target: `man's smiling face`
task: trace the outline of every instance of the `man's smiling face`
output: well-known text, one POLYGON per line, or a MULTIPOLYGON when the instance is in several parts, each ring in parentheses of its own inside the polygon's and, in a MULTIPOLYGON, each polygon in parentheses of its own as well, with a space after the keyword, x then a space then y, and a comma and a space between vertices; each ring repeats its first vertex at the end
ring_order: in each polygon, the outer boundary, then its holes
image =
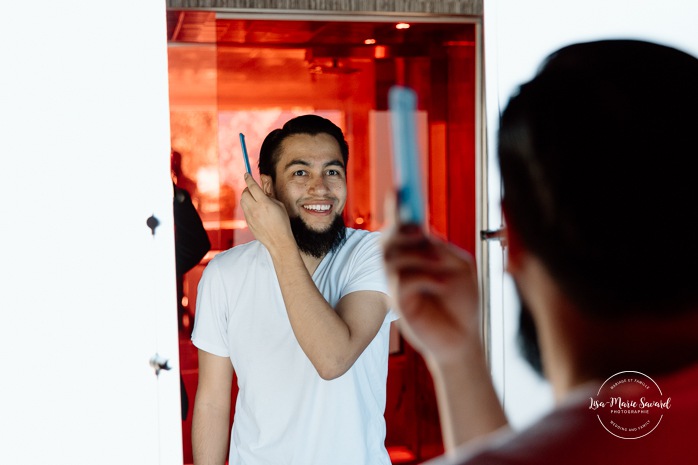
POLYGON ((290 218, 298 217, 312 231, 323 232, 328 230, 337 217, 341 217, 346 203, 346 171, 339 145, 332 135, 320 133, 315 135, 303 134, 295 134, 288 137, 281 143, 279 159, 276 164, 276 178, 273 182, 269 176, 262 176, 265 191, 283 203, 290 218))

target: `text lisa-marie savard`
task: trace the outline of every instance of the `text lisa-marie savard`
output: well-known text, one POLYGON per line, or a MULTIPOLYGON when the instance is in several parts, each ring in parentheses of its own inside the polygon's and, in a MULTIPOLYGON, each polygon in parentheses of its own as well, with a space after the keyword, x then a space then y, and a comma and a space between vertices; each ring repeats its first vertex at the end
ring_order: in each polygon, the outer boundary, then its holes
MULTIPOLYGON (((671 396, 665 400, 647 400, 643 397, 637 401, 633 400, 625 400, 621 397, 612 397, 607 401, 599 401, 590 396, 590 410, 596 410, 599 408, 609 408, 619 410, 648 410, 642 413, 649 413, 650 408, 654 409, 655 408, 666 410, 671 409, 671 396)), ((632 412, 636 414, 641 412, 632 412)))

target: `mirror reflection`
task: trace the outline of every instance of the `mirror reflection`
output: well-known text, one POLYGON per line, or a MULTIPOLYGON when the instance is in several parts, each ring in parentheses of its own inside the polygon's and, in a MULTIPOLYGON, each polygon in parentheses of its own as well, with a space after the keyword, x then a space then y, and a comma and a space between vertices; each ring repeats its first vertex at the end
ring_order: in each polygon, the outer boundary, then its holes
MULTIPOLYGON (((328 119, 342 129, 348 143, 350 156, 346 171, 347 196, 343 216, 346 226, 359 230, 377 231, 384 225, 383 206, 386 194, 392 190, 387 99, 388 89, 395 84, 409 85, 419 94, 417 126, 425 175, 430 230, 474 253, 477 64, 477 31, 475 22, 398 21, 385 16, 358 21, 278 20, 221 18, 213 12, 168 11, 168 46, 172 148, 181 154, 181 175, 192 182, 192 198, 210 238, 211 250, 201 263, 184 276, 182 303, 186 309, 180 337, 182 376, 189 400, 194 398, 197 389, 198 367, 196 349, 189 340, 196 314, 196 289, 206 264, 221 251, 253 240, 240 204, 240 195, 245 187, 239 133, 244 133, 255 179, 261 183, 256 167, 262 142, 270 131, 298 115, 315 114, 328 119), (460 173, 458 177, 447 177, 450 172, 460 173)), ((433 390, 424 362, 393 328, 391 332, 385 416, 387 431, 385 443, 392 463, 407 463, 432 457, 443 451, 433 390)), ((191 407, 183 424, 185 463, 191 463, 191 407)), ((234 382, 232 408, 238 391, 234 382)))

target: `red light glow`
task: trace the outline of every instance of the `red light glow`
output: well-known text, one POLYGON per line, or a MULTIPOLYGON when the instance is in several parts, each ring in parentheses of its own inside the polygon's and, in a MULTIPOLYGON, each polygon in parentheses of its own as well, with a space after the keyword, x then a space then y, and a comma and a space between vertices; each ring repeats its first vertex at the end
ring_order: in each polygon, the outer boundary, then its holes
POLYGON ((406 447, 402 446, 393 446, 391 447, 387 447, 390 458, 393 464, 407 463, 412 463, 417 458, 415 454, 410 450, 406 447))
POLYGON ((364 44, 368 45, 372 45, 376 43, 376 39, 373 39, 372 38, 364 40, 364 44))
POLYGON ((408 29, 410 28, 410 24, 406 23, 397 23, 395 27, 400 30, 404 29, 408 29))

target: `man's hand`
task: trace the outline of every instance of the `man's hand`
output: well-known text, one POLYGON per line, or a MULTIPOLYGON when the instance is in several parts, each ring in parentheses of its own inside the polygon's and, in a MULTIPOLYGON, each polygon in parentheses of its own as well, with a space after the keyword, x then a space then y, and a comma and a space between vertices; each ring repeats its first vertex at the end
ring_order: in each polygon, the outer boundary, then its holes
POLYGON ((480 335, 477 280, 473 259, 468 254, 452 245, 427 235, 417 226, 403 225, 389 230, 384 234, 384 255, 391 293, 401 313, 400 328, 407 339, 425 358, 434 380, 445 447, 449 452, 459 445, 484 436, 505 425, 507 421, 491 380, 480 335))
POLYGON ((267 195, 251 175, 245 173, 244 177, 247 187, 242 193, 240 202, 248 225, 255 238, 259 241, 272 253, 290 247, 294 249, 297 247, 291 230, 289 217, 283 203, 267 195))
POLYGON ((410 342, 430 363, 447 364, 462 360, 465 355, 472 355, 472 350, 480 354, 481 342, 479 331, 479 319, 477 277, 474 262, 468 254, 452 245, 426 235, 419 227, 408 225, 394 228, 384 234, 384 254, 391 292, 396 302, 402 317, 399 321, 400 326, 410 342))

